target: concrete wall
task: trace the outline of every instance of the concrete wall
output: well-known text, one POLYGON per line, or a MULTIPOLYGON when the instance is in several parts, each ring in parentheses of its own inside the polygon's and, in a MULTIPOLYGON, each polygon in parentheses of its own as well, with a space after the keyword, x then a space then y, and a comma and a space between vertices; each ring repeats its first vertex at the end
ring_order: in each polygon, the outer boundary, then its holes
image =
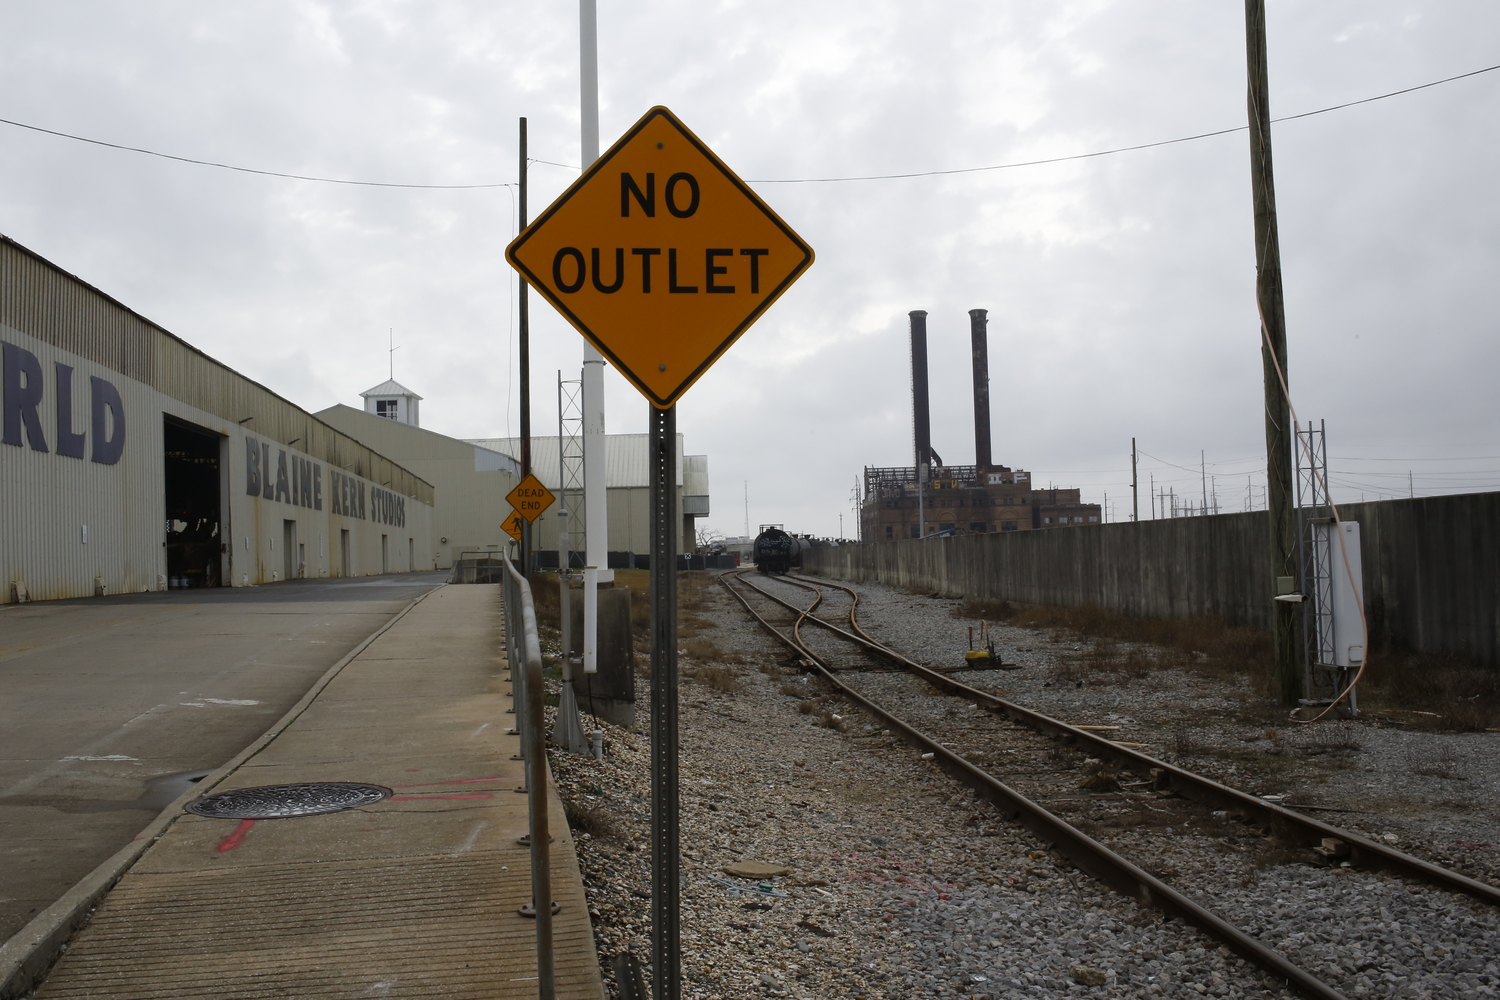
MULTIPOLYGON (((872 543, 815 549, 804 554, 805 571, 849 580, 870 581, 944 593, 1058 606, 1099 606, 1138 616, 1173 618, 1215 614, 1234 624, 1270 628, 1272 587, 1266 514, 1244 513, 1035 531, 872 543)), ((1344 505, 1340 517, 1361 523, 1366 607, 1374 644, 1460 655, 1492 668, 1500 664, 1500 492, 1344 505)))

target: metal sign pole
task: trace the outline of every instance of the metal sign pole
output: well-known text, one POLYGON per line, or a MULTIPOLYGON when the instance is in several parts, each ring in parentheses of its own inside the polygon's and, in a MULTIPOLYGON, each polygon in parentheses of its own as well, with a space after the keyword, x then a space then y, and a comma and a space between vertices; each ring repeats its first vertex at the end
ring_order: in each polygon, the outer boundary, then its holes
POLYGON ((651 480, 651 554, 650 558, 651 678, 652 893, 651 898, 653 1000, 681 1000, 680 947, 680 868, 679 835, 676 546, 677 508, 675 485, 676 432, 675 407, 650 410, 651 480))

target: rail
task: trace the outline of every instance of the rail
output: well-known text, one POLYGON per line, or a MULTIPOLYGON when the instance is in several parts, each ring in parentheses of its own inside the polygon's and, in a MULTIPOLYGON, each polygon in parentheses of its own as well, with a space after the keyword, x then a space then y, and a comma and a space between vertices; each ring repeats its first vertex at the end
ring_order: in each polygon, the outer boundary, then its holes
MULTIPOLYGON (((999 804, 1008 817, 1021 822, 1067 856, 1080 869, 1121 894, 1180 919, 1222 943, 1256 965, 1286 980, 1295 990, 1314 1000, 1346 1000, 1342 993, 1179 892, 1004 783, 933 738, 842 683, 828 663, 808 647, 771 626, 726 579, 726 587, 766 629, 814 665, 828 682, 900 733, 907 742, 930 754, 943 770, 999 804)), ((829 624, 810 615, 821 601, 821 595, 807 608, 798 609, 740 578, 738 582, 798 614, 793 634, 808 617, 823 625, 829 624)))
MULTIPOLYGON (((1243 814, 1263 829, 1274 831, 1279 838, 1297 846, 1312 847, 1329 838, 1341 839, 1350 850, 1346 860, 1365 869, 1385 871, 1465 894, 1495 906, 1500 904, 1500 889, 1314 818, 1121 745, 1109 739, 1000 698, 917 663, 866 635, 850 614, 855 635, 809 613, 804 617, 920 676, 933 685, 1044 734, 1090 748, 1090 752, 1142 774, 1155 775, 1159 783, 1183 796, 1243 814)), ((788 575, 788 581, 805 588, 827 586, 855 595, 852 589, 833 583, 788 575)), ((761 590, 769 598, 798 613, 802 611, 761 590)))
POLYGON ((503 586, 506 649, 522 756, 525 762, 532 886, 532 903, 521 906, 521 914, 535 917, 537 924, 537 965, 540 1000, 555 1000, 555 977, 548 821, 547 768, 543 703, 544 682, 534 603, 529 581, 516 569, 507 554, 501 554, 506 570, 503 586))

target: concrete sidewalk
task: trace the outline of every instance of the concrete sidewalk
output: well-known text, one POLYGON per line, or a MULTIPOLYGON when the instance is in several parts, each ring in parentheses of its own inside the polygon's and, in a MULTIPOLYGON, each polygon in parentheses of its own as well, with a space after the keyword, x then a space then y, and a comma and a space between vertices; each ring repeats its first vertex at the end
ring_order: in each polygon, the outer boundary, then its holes
MULTIPOLYGON (((505 735, 514 718, 505 681, 499 587, 445 586, 420 601, 352 660, 278 734, 220 780, 212 790, 311 781, 366 781, 394 788, 396 795, 373 806, 328 815, 257 821, 220 820, 182 814, 119 882, 36 993, 36 998, 291 997, 536 997, 535 923, 516 912, 530 898, 529 853, 516 840, 528 827, 516 737, 505 735)), ((600 1000, 602 985, 572 840, 555 794, 552 798, 554 898, 563 906, 556 920, 557 996, 600 1000)))

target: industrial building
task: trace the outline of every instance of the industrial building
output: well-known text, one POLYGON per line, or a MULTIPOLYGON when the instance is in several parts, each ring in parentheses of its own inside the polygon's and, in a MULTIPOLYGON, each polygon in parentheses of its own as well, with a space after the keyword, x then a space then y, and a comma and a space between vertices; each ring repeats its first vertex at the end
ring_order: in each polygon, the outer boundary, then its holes
MULTIPOLYGON (((418 474, 435 488, 433 527, 438 568, 449 569, 457 560, 478 558, 502 548, 506 539, 500 526, 511 510, 505 498, 521 477, 519 437, 459 440, 420 427, 420 396, 393 378, 362 393, 363 410, 340 404, 317 412, 314 416, 418 474)), ((605 436, 609 560, 612 569, 644 565, 650 551, 648 434, 617 434, 605 436)), ((696 519, 709 513, 707 455, 683 455, 683 438, 678 434, 678 504, 682 517, 677 552, 693 552, 696 519)), ((532 437, 533 471, 554 494, 561 494, 559 437, 555 435, 532 437)), ((560 504, 556 504, 535 522, 532 545, 539 550, 538 565, 555 567, 560 504)), ((571 529, 578 560, 582 558, 583 516, 579 502, 571 529)))
MULTIPOLYGON (((608 526, 607 550, 610 568, 645 566, 651 550, 650 517, 650 459, 649 434, 612 434, 605 437, 608 526)), ((697 520, 710 514, 708 464, 707 455, 684 455, 683 435, 677 434, 676 486, 680 524, 675 546, 677 554, 694 552, 697 520)), ((563 455, 559 436, 532 436, 532 471, 555 495, 562 490, 563 455)), ((535 521, 532 545, 542 553, 541 566, 556 565, 549 560, 558 548, 559 502, 535 521)), ((466 443, 514 457, 520 457, 519 438, 472 439, 466 443)), ((573 533, 583 528, 580 502, 569 529, 573 533)), ((576 535, 572 550, 582 555, 581 535, 576 535)), ((581 477, 574 477, 569 488, 581 487, 581 477)))
POLYGON ((499 550, 507 539, 500 526, 510 510, 505 498, 521 479, 520 463, 510 455, 419 427, 421 397, 392 379, 363 393, 364 409, 339 404, 317 412, 316 418, 376 450, 431 483, 434 491, 433 538, 436 568, 449 569, 457 560, 499 550))
POLYGON ((98 290, 8 238, 0 236, 0 480, 5 490, 0 512, 0 601, 7 602, 197 587, 256 585, 294 578, 401 572, 434 568, 433 486, 412 471, 222 364, 98 290))
POLYGON ((1100 505, 1083 503, 1078 488, 1036 490, 1029 472, 992 463, 987 348, 987 310, 970 310, 976 462, 969 466, 946 466, 931 446, 925 310, 910 313, 911 359, 915 456, 910 467, 865 467, 861 513, 861 538, 868 542, 957 533, 983 533, 1073 527, 1100 523, 1102 511, 1100 505))

